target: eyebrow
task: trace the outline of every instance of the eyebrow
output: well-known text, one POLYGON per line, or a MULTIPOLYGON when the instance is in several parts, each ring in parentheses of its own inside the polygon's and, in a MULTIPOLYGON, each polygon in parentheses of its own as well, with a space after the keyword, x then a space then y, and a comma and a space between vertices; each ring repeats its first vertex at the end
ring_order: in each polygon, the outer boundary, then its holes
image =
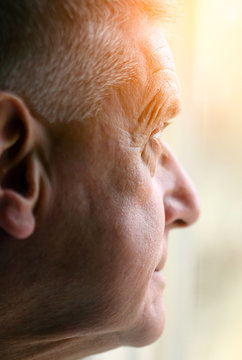
POLYGON ((180 98, 175 94, 167 94, 165 89, 159 88, 152 97, 152 98, 147 101, 140 113, 138 118, 137 125, 141 130, 143 134, 145 131, 152 132, 153 129, 154 131, 154 127, 158 128, 165 127, 171 123, 171 120, 179 114, 181 108, 180 103, 180 98))

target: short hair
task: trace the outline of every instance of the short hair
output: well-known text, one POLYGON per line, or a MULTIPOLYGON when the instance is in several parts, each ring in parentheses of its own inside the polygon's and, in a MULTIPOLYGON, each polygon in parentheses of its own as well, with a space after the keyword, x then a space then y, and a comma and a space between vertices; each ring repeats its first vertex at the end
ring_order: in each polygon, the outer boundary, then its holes
POLYGON ((83 120, 96 116, 101 109, 104 99, 111 90, 131 80, 136 74, 136 63, 118 29, 132 11, 139 13, 145 13, 154 20, 163 20, 168 19, 174 10, 175 1, 167 0, 33 0, 0 0, 0 90, 13 92, 22 97, 32 110, 50 122, 78 119, 83 120))

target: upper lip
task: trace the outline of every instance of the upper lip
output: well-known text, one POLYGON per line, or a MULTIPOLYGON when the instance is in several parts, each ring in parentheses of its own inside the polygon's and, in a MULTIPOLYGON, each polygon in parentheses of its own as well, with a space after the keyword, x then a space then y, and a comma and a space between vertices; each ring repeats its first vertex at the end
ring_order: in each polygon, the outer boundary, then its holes
POLYGON ((168 238, 167 233, 164 239, 164 242, 163 243, 161 256, 159 262, 156 267, 155 270, 156 272, 160 271, 164 268, 167 258, 168 242, 168 238))

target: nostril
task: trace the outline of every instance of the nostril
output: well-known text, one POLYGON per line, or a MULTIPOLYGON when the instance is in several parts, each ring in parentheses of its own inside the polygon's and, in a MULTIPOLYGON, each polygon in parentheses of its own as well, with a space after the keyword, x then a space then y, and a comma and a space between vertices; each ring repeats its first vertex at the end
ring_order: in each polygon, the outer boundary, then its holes
POLYGON ((186 227, 188 225, 187 222, 181 219, 178 219, 174 221, 174 224, 173 222, 174 227, 186 227))

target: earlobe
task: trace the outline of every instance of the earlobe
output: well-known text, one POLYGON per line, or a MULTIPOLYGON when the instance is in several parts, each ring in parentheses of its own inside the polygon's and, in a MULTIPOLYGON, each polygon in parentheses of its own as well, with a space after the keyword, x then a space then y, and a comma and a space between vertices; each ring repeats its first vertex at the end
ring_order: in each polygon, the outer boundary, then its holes
POLYGON ((28 237, 33 233, 35 226, 35 219, 32 210, 27 201, 15 192, 6 190, 0 195, 0 227, 6 232, 13 237, 17 239, 24 239, 28 237))
POLYGON ((32 234, 35 228, 35 222, 34 209, 39 196, 39 184, 40 180, 39 173, 39 163, 36 154, 36 142, 35 120, 31 115, 26 106, 23 102, 12 94, 4 93, 0 93, 0 227, 9 235, 17 239, 24 239, 32 234))

